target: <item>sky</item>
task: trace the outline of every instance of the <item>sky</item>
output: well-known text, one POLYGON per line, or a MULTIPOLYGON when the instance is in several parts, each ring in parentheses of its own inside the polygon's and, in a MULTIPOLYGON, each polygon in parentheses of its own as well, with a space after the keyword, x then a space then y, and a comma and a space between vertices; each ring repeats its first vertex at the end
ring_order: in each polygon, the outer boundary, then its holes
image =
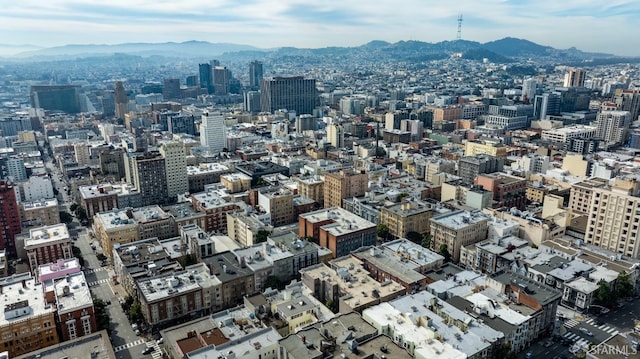
POLYGON ((456 39, 457 17, 462 14, 462 39, 485 42, 511 36, 562 49, 574 46, 583 51, 604 52, 619 55, 640 56, 640 0, 404 0, 400 1, 378 0, 108 0, 33 0, 10 1, 4 0, 0 13, 0 45, 18 51, 26 45, 49 47, 71 44, 114 44, 130 42, 178 42, 194 40, 243 44, 264 48, 287 46, 314 48, 330 46, 357 46, 373 40, 395 41, 414 40, 433 42, 456 39))

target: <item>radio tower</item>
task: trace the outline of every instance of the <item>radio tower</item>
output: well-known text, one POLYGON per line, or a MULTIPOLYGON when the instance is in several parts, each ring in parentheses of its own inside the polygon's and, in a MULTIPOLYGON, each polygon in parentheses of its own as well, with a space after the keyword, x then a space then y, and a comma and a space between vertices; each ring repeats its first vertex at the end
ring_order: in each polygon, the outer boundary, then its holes
POLYGON ((458 18, 457 19, 458 26, 457 29, 457 34, 456 38, 457 40, 461 40, 461 30, 463 18, 462 14, 459 14, 458 18))

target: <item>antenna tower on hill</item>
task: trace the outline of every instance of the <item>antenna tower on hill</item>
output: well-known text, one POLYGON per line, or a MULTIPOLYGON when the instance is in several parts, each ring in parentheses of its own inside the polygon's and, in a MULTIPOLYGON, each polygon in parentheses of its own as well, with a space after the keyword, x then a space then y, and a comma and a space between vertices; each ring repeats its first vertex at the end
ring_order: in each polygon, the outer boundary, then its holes
POLYGON ((461 31, 463 19, 462 13, 461 15, 460 13, 457 19, 458 26, 457 27, 457 34, 456 38, 457 40, 461 40, 461 31))

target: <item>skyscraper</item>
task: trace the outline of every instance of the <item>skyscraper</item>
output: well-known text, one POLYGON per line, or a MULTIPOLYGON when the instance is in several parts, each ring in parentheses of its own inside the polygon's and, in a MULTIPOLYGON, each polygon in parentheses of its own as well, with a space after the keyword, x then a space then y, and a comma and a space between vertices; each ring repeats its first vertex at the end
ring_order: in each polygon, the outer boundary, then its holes
POLYGON ((245 111, 255 113, 260 112, 261 108, 260 99, 260 92, 256 91, 245 91, 243 95, 243 108, 245 111))
POLYGON ((527 98, 526 99, 529 103, 533 102, 534 98, 535 98, 537 86, 537 82, 535 78, 530 78, 523 81, 522 90, 522 95, 523 99, 527 98))
POLYGON ((32 86, 30 92, 31 104, 33 108, 41 108, 45 110, 58 111, 62 111, 71 114, 73 114, 81 112, 81 107, 79 93, 79 86, 73 85, 54 85, 50 86, 32 86))
POLYGON ((14 186, 11 182, 0 180, 0 210, 2 214, 0 217, 0 249, 5 249, 8 257, 15 257, 16 255, 15 236, 21 232, 21 218, 15 190, 14 186))
POLYGON ((626 111, 630 112, 631 121, 637 121, 640 114, 640 89, 627 90, 619 89, 615 91, 614 100, 619 110, 626 111))
POLYGON ((305 79, 301 76, 293 77, 277 77, 269 79, 263 79, 261 85, 261 101, 262 111, 274 113, 276 110, 285 109, 291 111, 295 111, 297 115, 304 114, 312 114, 317 102, 316 84, 315 79, 305 79))
POLYGON ((164 159, 167 188, 167 196, 173 200, 180 194, 186 193, 189 189, 187 175, 187 168, 184 145, 181 141, 168 141, 166 142, 162 142, 159 150, 164 159))
POLYGON ((600 111, 596 117, 597 125, 597 129, 596 136, 603 141, 603 145, 622 144, 626 138, 630 125, 630 113, 627 111, 600 111))
POLYGON ((128 101, 126 93, 122 81, 118 81, 115 83, 114 94, 115 110, 115 114, 116 118, 120 119, 124 119, 127 112, 127 105, 128 101))
POLYGON ((174 100, 180 98, 180 80, 176 78, 165 78, 163 82, 163 96, 165 100, 174 100))
POLYGON ((131 159, 132 163, 131 169, 132 171, 132 182, 139 191, 141 195, 141 202, 142 206, 146 206, 156 204, 163 204, 168 202, 167 189, 167 181, 165 164, 165 160, 161 154, 157 152, 147 152, 131 159))
POLYGON ((212 72, 213 70, 213 79, 214 93, 217 95, 225 95, 229 94, 231 73, 225 66, 214 66, 212 72))
POLYGON ((263 78, 263 63, 259 61, 255 60, 250 62, 249 69, 249 85, 252 90, 258 90, 261 82, 263 78))
POLYGON ((206 89, 209 94, 213 93, 214 89, 213 90, 212 73, 212 68, 210 64, 205 63, 203 64, 199 64, 199 76, 200 88, 206 89))
POLYGON ((226 128, 224 122, 224 116, 220 113, 203 113, 200 128, 200 141, 202 146, 209 147, 210 150, 214 152, 221 152, 226 146, 226 128))
POLYGON ((584 87, 584 84, 586 75, 586 71, 582 69, 572 68, 568 68, 564 78, 564 87, 584 87))

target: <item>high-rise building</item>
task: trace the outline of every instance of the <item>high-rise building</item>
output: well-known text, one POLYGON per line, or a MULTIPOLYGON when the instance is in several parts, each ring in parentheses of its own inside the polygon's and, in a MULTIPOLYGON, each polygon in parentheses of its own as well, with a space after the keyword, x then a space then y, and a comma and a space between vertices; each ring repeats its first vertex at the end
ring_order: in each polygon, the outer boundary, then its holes
POLYGON ((263 79, 261 86, 261 101, 262 111, 272 113, 278 110, 283 109, 296 112, 296 114, 312 114, 317 102, 316 84, 315 79, 305 79, 301 76, 293 77, 277 77, 269 79, 263 79))
POLYGON ((113 90, 105 90, 101 98, 102 112, 105 117, 110 117, 115 115, 115 95, 113 90))
POLYGON ((261 82, 263 78, 263 63, 259 61, 255 60, 250 62, 249 69, 249 85, 252 90, 258 90, 261 82))
POLYGON ((165 168, 167 188, 167 196, 172 199, 177 198, 178 195, 183 194, 189 191, 189 188, 187 174, 187 168, 184 145, 181 141, 169 141, 161 143, 159 150, 165 161, 165 168))
POLYGON ((191 135, 195 135, 195 120, 193 115, 187 115, 183 114, 179 115, 175 114, 167 117, 167 129, 170 133, 175 134, 185 133, 191 135))
POLYGON ((600 111, 598 114, 596 119, 597 123, 597 127, 596 136, 603 141, 603 144, 622 144, 626 137, 631 123, 629 111, 600 111))
POLYGON ((355 197, 363 197, 368 187, 368 175, 363 172, 357 172, 352 169, 348 169, 333 173, 329 173, 325 174, 324 194, 324 208, 335 207, 342 207, 342 200, 346 198, 355 197))
POLYGON ((173 100, 181 98, 180 91, 180 80, 176 78, 165 78, 163 82, 163 98, 166 100, 173 100))
POLYGON ((558 94, 550 93, 546 93, 541 95, 536 95, 534 98, 534 117, 537 119, 545 119, 547 115, 559 115, 561 108, 561 98, 558 94))
POLYGON ((203 64, 199 64, 199 78, 200 88, 206 89, 209 94, 214 93, 213 83, 212 68, 210 64, 205 63, 203 64))
POLYGON ((582 69, 572 68, 568 68, 564 78, 564 87, 584 87, 584 84, 586 75, 586 71, 582 69))
POLYGON ((132 163, 132 182, 141 194, 142 201, 142 205, 145 206, 156 204, 163 204, 168 202, 167 189, 167 178, 166 173, 165 160, 159 152, 147 152, 131 159, 132 163))
POLYGON ((220 113, 206 113, 208 112, 202 114, 202 121, 200 127, 200 141, 202 146, 209 147, 210 150, 216 152, 220 152, 226 147, 226 128, 224 122, 224 116, 220 113))
POLYGON ((120 119, 124 119, 127 112, 127 107, 128 101, 126 93, 122 81, 117 81, 115 84, 114 91, 115 113, 116 118, 120 119))
POLYGON ((327 127, 327 140, 333 147, 340 148, 344 147, 344 129, 342 124, 329 124, 327 127))
POLYGON ((258 91, 245 91, 243 95, 243 107, 244 111, 256 113, 261 111, 260 92, 258 91))
POLYGON ((522 94, 523 100, 525 97, 527 101, 532 102, 536 95, 537 85, 537 80, 534 78, 530 78, 523 81, 522 90, 522 94))
POLYGON ((11 178, 14 182, 19 182, 27 180, 27 174, 25 165, 23 159, 19 157, 10 157, 3 160, 4 161, 0 160, 0 163, 3 163, 5 168, 3 172, 5 173, 7 177, 11 178))
POLYGON ((79 86, 73 85, 53 85, 49 86, 32 86, 30 91, 31 105, 34 108, 41 108, 45 110, 58 111, 62 111, 66 113, 73 114, 81 112, 81 107, 79 91, 79 86))
POLYGON ((213 80, 214 93, 217 95, 227 95, 230 90, 230 82, 231 74, 230 70, 223 66, 216 66, 212 68, 213 80))
POLYGON ((2 214, 0 217, 0 249, 6 250, 8 257, 15 257, 17 253, 15 243, 15 236, 21 232, 21 221, 20 212, 17 199, 16 190, 11 182, 0 180, 0 211, 2 214))
POLYGON ((614 101, 618 107, 619 110, 626 111, 630 111, 630 118, 632 122, 637 121, 640 114, 640 89, 636 89, 630 90, 624 90, 620 89, 615 91, 614 101))

